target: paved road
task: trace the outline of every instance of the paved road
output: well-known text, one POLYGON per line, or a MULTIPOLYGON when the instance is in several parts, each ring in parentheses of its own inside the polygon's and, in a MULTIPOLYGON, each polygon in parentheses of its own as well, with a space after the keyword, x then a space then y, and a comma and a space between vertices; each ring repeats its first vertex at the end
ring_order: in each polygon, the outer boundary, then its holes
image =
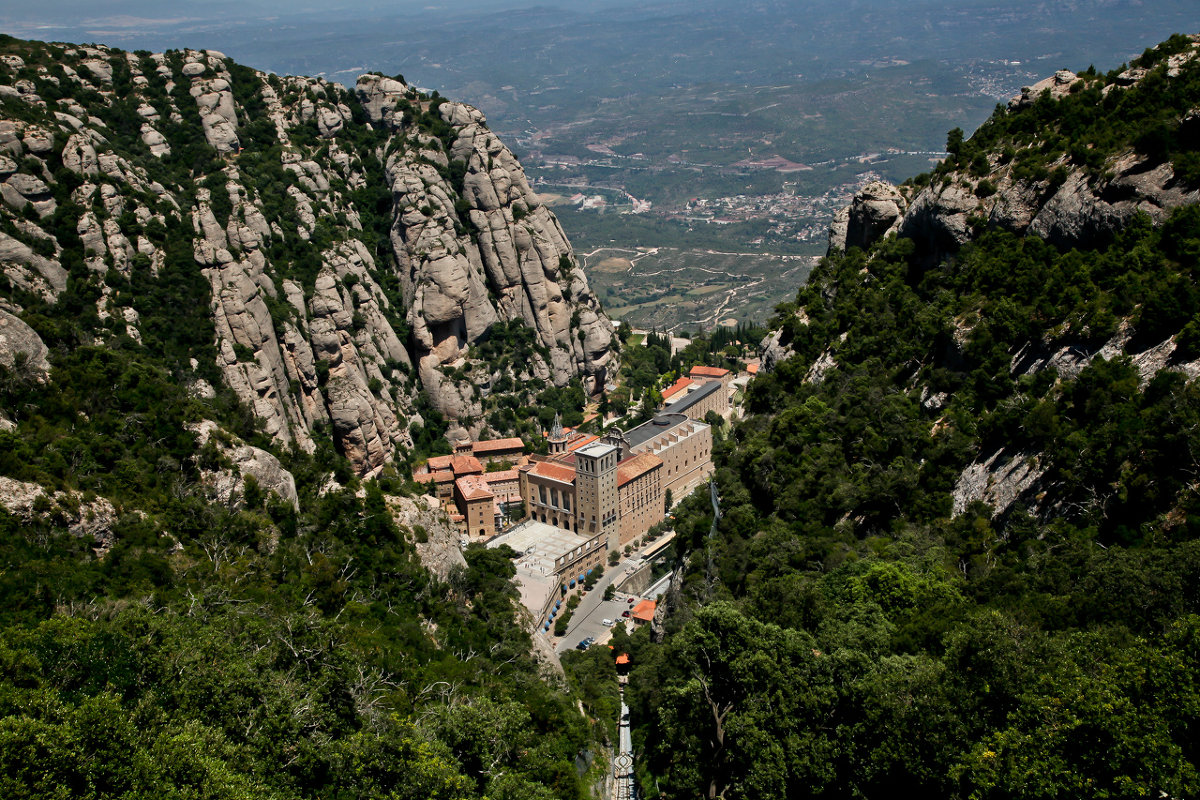
MULTIPOLYGON (((615 621, 621 619, 621 612, 630 606, 624 601, 603 601, 604 590, 607 586, 624 578, 629 570, 636 568, 634 559, 626 559, 614 567, 608 567, 591 591, 582 597, 580 604, 573 613, 566 635, 557 643, 555 649, 560 652, 573 648, 586 637, 593 637, 598 641, 607 640, 612 631, 601 623, 606 617, 615 621)), ((618 594, 623 598, 628 595, 618 594)))
MULTIPOLYGON (((637 569, 640 564, 640 554, 660 540, 648 543, 614 567, 607 567, 606 571, 596 583, 594 588, 583 597, 580 604, 573 613, 567 632, 555 645, 556 652, 561 652, 574 648, 585 638, 592 637, 599 643, 607 642, 611 635, 611 629, 601 624, 603 619, 608 618, 615 623, 625 619, 627 629, 631 628, 631 622, 621 616, 623 611, 633 607, 625 601, 630 595, 618 592, 616 601, 602 601, 603 594, 606 586, 619 581, 637 569)), ((648 593, 636 598, 647 597, 653 599, 656 595, 648 593)))

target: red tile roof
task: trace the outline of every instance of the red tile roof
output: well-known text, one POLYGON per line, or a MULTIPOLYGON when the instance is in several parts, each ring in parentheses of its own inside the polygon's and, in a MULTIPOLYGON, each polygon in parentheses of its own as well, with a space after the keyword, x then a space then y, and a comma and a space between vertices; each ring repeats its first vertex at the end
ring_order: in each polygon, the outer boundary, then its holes
POLYGON ((622 653, 616 656, 615 663, 618 665, 626 665, 630 663, 630 656, 626 653, 622 653))
POLYGON ((760 368, 760 364, 747 364, 747 371, 749 375, 753 376, 757 375, 760 368))
POLYGON ((524 442, 519 438, 514 437, 502 439, 477 441, 472 444, 472 451, 477 454, 482 453, 491 453, 510 450, 517 451, 523 451, 524 447, 524 442))
POLYGON ((434 456, 429 458, 427 462, 428 468, 432 471, 443 470, 452 468, 453 456, 446 455, 444 456, 434 456))
POLYGON ((656 602, 652 600, 641 600, 633 609, 631 613, 632 618, 646 622, 652 621, 656 608, 656 602))
POLYGON ((705 366, 693 366, 689 372, 689 376, 699 377, 721 378, 729 374, 729 370, 725 369, 705 366))
POLYGON ((574 482, 576 475, 576 470, 556 463, 544 462, 538 462, 532 469, 531 474, 569 484, 574 482))
POLYGON ((471 501, 487 499, 491 500, 494 496, 488 487, 482 476, 476 475, 469 475, 457 479, 456 484, 456 488, 466 501, 471 501))
POLYGON ((498 471, 484 474, 484 480, 489 484, 513 481, 517 481, 519 477, 516 469, 510 469, 508 470, 498 471))
POLYGON ((669 387, 662 392, 662 397, 664 401, 668 400, 685 390, 692 385, 693 381, 686 377, 681 377, 669 387))
POLYGON ((651 470, 663 464, 661 458, 649 453, 642 453, 628 458, 618 464, 618 477, 617 482, 619 487, 624 485, 640 477, 651 470))
POLYGON ((483 466, 480 461, 473 456, 463 455, 453 457, 452 462, 453 473, 457 476, 475 474, 479 474, 483 472, 483 466))

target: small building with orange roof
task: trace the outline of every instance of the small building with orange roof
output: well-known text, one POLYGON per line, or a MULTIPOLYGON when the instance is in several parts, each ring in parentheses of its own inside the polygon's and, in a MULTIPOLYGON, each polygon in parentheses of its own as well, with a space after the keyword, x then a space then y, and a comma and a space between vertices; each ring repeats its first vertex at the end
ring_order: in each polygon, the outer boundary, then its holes
POLYGON ((669 387, 662 392, 662 397, 664 402, 669 402, 693 385, 693 381, 687 377, 682 377, 677 380, 669 387))
POLYGON ((469 455, 457 455, 452 458, 451 467, 455 476, 460 477, 466 475, 478 475, 484 473, 484 468, 481 462, 473 456, 469 455))
POLYGON ((732 373, 727 369, 717 367, 701 366, 694 366, 689 370, 688 377, 693 381, 701 384, 716 380, 720 380, 728 385, 728 381, 732 379, 732 373))
POLYGON ((486 465, 497 462, 507 461, 515 465, 525 454, 525 443, 519 438, 511 437, 509 438, 477 441, 471 444, 471 454, 482 463, 486 465))
POLYGON ((429 471, 433 472, 452 469, 453 459, 453 455, 443 455, 441 456, 432 456, 427 460, 426 465, 429 471))
POLYGON ((657 606, 656 601, 650 600, 642 600, 631 610, 631 618, 636 626, 649 623, 653 620, 657 606))

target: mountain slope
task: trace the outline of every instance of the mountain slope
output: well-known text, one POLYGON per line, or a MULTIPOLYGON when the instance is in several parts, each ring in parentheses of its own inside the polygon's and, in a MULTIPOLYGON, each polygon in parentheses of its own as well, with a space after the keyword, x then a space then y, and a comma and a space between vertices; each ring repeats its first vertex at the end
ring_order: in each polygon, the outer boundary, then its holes
POLYGON ((632 704, 647 755, 642 782, 674 796, 1038 797, 1193 796, 1200 788, 1197 633, 1200 628, 1200 495, 1195 478, 1200 445, 1197 328, 1200 311, 1200 220, 1187 119, 1200 98, 1194 39, 1178 36, 1135 63, 1144 83, 1103 92, 1098 76, 1079 89, 1001 110, 946 165, 908 188, 870 187, 845 217, 850 249, 834 247, 793 302, 780 307, 770 343, 774 366, 747 388, 748 415, 717 454, 721 515, 714 528, 708 496, 690 498, 679 511, 680 573, 660 643, 633 636, 632 704), (1054 218, 1082 223, 1035 226, 1064 190, 1101 201, 1054 218), (1115 165, 1136 163, 1146 190, 1114 201, 1115 165), (1038 198, 1024 225, 999 212, 1028 190, 1038 198), (951 191, 972 197, 968 209, 931 211, 951 191), (1067 162, 1070 153, 1098 153, 1094 164, 1067 162), (1163 146, 1146 153, 1146 131, 1163 146))
POLYGON ((128 53, 95 46, 49 45, 0 38, 0 513, 0 797, 417 798, 584 798, 604 773, 611 734, 570 667, 534 643, 514 585, 511 552, 459 547, 458 534, 440 504, 404 481, 408 463, 446 444, 447 419, 479 431, 484 411, 502 399, 510 412, 539 394, 578 395, 607 368, 611 333, 556 223, 528 190, 518 166, 473 110, 418 93, 395 80, 366 75, 354 93, 323 81, 262 75, 211 52, 128 53))
POLYGON ((967 140, 958 128, 950 133, 947 148, 950 155, 933 173, 915 177, 897 189, 874 184, 840 214, 831 231, 831 247, 867 246, 892 229, 904 232, 929 259, 958 249, 986 229, 1000 229, 1020 234, 1031 233, 1062 247, 1100 243, 1128 224, 1135 214, 1144 213, 1161 223, 1173 208, 1200 200, 1200 125, 1193 106, 1200 74, 1196 36, 1177 35, 1141 56, 1133 65, 1099 75, 1093 67, 1077 74, 1065 69, 1025 90, 998 111, 967 140))
POLYGON ((90 295, 81 325, 96 344, 124 335, 169 352, 180 377, 205 396, 224 384, 259 418, 272 440, 312 450, 315 429, 326 424, 358 473, 378 472, 435 412, 478 433, 486 406, 478 388, 505 378, 520 386, 563 386, 578 376, 591 388, 603 379, 613 353, 612 328, 592 294, 558 223, 530 189, 520 166, 473 108, 421 94, 401 81, 367 74, 351 92, 323 80, 259 74, 214 52, 128 53, 107 48, 46 45, 5 39, 0 64, 0 197, 0 259, 9 287, 3 295, 15 315, 36 315, 74 289, 90 295), (533 352, 507 361, 508 343, 500 340, 489 363, 471 349, 489 339, 501 321, 531 328, 533 352), (179 316, 160 306, 176 302, 179 316))

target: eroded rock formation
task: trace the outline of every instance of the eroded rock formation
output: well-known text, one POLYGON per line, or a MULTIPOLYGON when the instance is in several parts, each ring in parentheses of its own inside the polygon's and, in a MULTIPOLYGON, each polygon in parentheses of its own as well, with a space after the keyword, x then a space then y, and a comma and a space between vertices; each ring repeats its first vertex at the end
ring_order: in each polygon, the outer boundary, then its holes
MULTIPOLYGON (((579 377, 589 390, 602 386, 613 354, 613 333, 555 217, 530 187, 520 164, 472 107, 426 96, 399 80, 364 74, 353 91, 321 79, 265 75, 239 66, 215 50, 192 50, 140 55, 91 45, 60 48, 61 75, 19 59, 0 62, 0 84, 28 87, 14 94, 33 111, 0 120, 0 206, 9 221, 0 232, 0 268, 12 285, 54 302, 66 289, 70 265, 82 263, 99 284, 97 345, 116 332, 143 342, 143 321, 117 279, 131 282, 133 295, 170 265, 176 276, 198 268, 208 287, 215 361, 222 379, 277 443, 313 451, 315 437, 329 433, 360 475, 376 472, 412 443, 411 426, 424 424, 419 395, 457 427, 482 428, 481 384, 505 369, 521 384, 537 379, 560 386, 579 377), (521 364, 485 364, 472 351, 498 323, 517 321, 534 331, 538 352, 521 364), (71 188, 55 180, 57 165, 73 174, 71 188), (190 243, 192 265, 181 264, 182 242, 190 243)), ((188 381, 194 398, 215 398, 215 378, 196 375, 188 381)))

